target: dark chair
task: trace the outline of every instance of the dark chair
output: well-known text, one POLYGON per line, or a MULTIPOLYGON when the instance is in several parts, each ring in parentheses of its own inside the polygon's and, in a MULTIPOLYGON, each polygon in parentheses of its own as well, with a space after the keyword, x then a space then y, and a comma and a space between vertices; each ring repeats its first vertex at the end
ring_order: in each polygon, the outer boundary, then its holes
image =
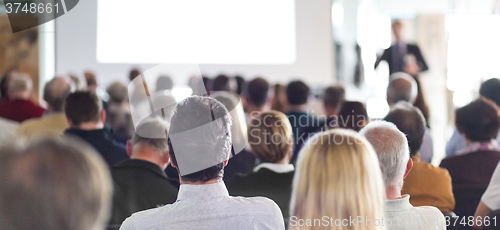
POLYGON ((455 209, 454 211, 459 218, 457 222, 458 226, 460 230, 465 229, 472 229, 472 227, 467 225, 459 224, 464 217, 466 221, 469 216, 474 216, 477 207, 488 185, 474 184, 453 184, 453 191, 455 199, 455 209))

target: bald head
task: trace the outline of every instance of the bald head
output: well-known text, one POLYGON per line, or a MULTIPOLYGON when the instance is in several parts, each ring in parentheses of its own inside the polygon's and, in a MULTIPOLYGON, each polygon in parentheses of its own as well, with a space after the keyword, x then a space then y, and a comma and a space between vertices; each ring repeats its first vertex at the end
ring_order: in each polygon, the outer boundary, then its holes
POLYGON ((387 90, 387 101, 390 106, 400 101, 404 101, 412 103, 415 101, 417 94, 417 88, 415 80, 409 75, 405 73, 400 72, 392 74, 390 78, 392 79, 389 84, 387 90))
POLYGON ((47 82, 44 88, 44 96, 43 94, 44 100, 48 103, 50 111, 55 112, 63 112, 63 105, 66 98, 71 92, 71 87, 70 83, 66 77, 54 77, 51 81, 47 82))
POLYGON ((19 99, 26 100, 30 99, 33 85, 32 80, 28 74, 20 73, 16 73, 9 82, 8 89, 8 94, 10 99, 19 99))

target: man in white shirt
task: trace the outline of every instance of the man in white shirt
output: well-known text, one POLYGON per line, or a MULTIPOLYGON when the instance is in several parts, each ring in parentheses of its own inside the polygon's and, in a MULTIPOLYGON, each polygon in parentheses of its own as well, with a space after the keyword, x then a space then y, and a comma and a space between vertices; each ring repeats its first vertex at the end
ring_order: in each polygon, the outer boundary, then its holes
MULTIPOLYGON (((124 221, 120 229, 125 230, 174 229, 284 229, 284 221, 279 207, 270 199, 261 197, 254 198, 230 197, 222 179, 224 166, 227 164, 231 150, 231 119, 228 111, 220 102, 212 98, 196 96, 192 96, 178 103, 173 115, 169 132, 169 151, 172 161, 172 166, 176 168, 179 174, 181 186, 175 203, 158 208, 135 213, 124 221)), ((161 137, 162 131, 158 131, 157 135, 161 137)))
POLYGON ((386 189, 385 224, 388 230, 417 230, 446 229, 444 216, 437 208, 428 206, 413 207, 409 201, 410 196, 401 194, 404 178, 408 175, 414 163, 410 157, 408 143, 405 135, 394 124, 384 121, 373 121, 359 132, 370 142, 378 156, 386 189))

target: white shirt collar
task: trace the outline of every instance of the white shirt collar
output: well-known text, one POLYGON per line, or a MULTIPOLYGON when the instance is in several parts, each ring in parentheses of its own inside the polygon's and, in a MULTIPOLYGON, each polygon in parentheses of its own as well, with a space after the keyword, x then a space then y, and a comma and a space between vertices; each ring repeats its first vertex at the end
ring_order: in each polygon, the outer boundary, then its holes
POLYGON ((407 195, 403 195, 401 198, 397 199, 386 200, 385 202, 386 204, 386 211, 393 212, 397 212, 411 209, 413 206, 409 203, 410 195, 406 194, 407 195))
POLYGON ((181 184, 180 187, 177 198, 177 200, 202 200, 211 199, 219 197, 230 196, 224 183, 225 182, 218 182, 218 183, 199 185, 185 184, 181 184))
POLYGON ((286 173, 294 171, 294 167, 292 164, 282 165, 284 164, 266 163, 262 163, 260 164, 254 168, 253 172, 257 172, 259 169, 264 168, 268 169, 277 173, 286 173))

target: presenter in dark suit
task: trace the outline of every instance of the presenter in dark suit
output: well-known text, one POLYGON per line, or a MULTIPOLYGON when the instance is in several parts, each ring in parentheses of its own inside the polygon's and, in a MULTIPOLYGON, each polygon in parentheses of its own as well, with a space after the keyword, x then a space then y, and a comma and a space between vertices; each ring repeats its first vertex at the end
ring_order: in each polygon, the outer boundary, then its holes
POLYGON ((419 68, 419 72, 428 70, 428 67, 423 57, 419 48, 416 44, 408 44, 401 40, 401 29, 402 25, 399 21, 395 21, 392 25, 392 30, 396 40, 396 42, 383 52, 382 56, 378 57, 375 64, 376 69, 381 61, 385 60, 389 66, 390 74, 398 72, 404 72, 405 61, 406 55, 412 55, 416 58, 417 64, 419 68))
POLYGON ((291 197, 293 176, 294 176, 294 167, 290 162, 292 155, 293 142, 292 129, 289 121, 286 115, 277 111, 270 111, 261 113, 250 121, 248 132, 248 142, 254 155, 262 162, 254 168, 253 172, 246 176, 239 175, 234 177, 226 184, 230 195, 235 196, 253 197, 258 196, 266 197, 274 201, 280 207, 286 223, 289 218, 289 205, 291 197))

